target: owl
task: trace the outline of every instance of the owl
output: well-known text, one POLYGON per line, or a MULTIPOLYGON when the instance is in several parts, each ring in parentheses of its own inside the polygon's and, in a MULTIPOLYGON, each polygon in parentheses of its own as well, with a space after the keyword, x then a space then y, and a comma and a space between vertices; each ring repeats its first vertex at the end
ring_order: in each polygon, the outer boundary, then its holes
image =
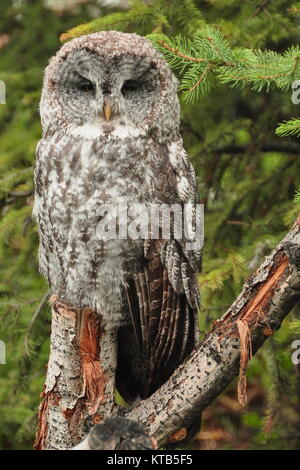
POLYGON ((53 294, 70 305, 91 308, 100 315, 106 330, 112 332, 111 357, 117 358, 112 366, 117 389, 128 401, 149 396, 163 384, 191 352, 197 339, 197 311, 199 304, 197 274, 200 258, 200 251, 187 248, 187 239, 174 236, 175 226, 174 217, 170 217, 170 237, 165 237, 162 232, 165 217, 159 217, 159 236, 151 237, 151 230, 146 237, 100 237, 98 227, 104 221, 101 207, 113 207, 120 201, 125 201, 128 208, 138 205, 148 208, 157 205, 183 207, 187 204, 196 204, 198 200, 194 170, 184 150, 179 130, 180 112, 177 90, 177 80, 164 59, 148 40, 137 35, 113 31, 105 31, 76 38, 62 46, 46 68, 40 107, 43 135, 37 147, 35 169, 35 191, 34 214, 39 228, 39 269, 47 280, 53 294))

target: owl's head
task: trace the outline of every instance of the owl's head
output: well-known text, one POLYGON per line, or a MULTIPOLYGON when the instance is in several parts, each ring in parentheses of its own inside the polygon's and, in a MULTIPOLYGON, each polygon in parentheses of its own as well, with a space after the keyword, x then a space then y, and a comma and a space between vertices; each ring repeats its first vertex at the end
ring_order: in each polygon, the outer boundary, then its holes
POLYGON ((40 109, 44 133, 62 131, 85 138, 95 138, 104 134, 121 136, 155 133, 160 139, 171 138, 178 132, 179 120, 179 105, 176 91, 178 82, 165 61, 148 40, 137 35, 112 31, 106 31, 80 37, 65 44, 51 60, 46 71, 40 109))

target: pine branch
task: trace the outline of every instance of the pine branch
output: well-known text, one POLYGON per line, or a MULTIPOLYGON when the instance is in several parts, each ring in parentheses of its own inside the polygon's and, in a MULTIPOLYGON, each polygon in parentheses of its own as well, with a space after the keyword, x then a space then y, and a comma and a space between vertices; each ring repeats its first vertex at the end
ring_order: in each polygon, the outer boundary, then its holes
POLYGON ((276 134, 280 136, 292 136, 290 135, 300 136, 300 118, 295 118, 288 121, 286 121, 280 124, 275 131, 276 134))
POLYGON ((147 22, 155 23, 159 23, 164 20, 160 14, 155 15, 156 12, 143 2, 139 0, 135 0, 132 4, 133 8, 124 12, 117 12, 101 17, 89 22, 73 28, 60 36, 60 40, 64 42, 83 35, 105 30, 118 30, 123 31, 127 29, 130 24, 139 25, 147 22))
POLYGON ((130 3, 130 9, 126 11, 118 12, 107 15, 78 26, 62 34, 60 38, 62 42, 66 41, 79 36, 105 30, 113 30, 127 31, 129 27, 134 26, 134 30, 144 25, 150 30, 160 31, 164 28, 170 29, 172 25, 179 24, 181 30, 190 34, 205 23, 201 13, 192 0, 155 0, 146 4, 141 0, 132 0, 130 3))
POLYGON ((252 51, 246 48, 231 48, 219 30, 210 26, 204 26, 196 32, 192 38, 185 38, 180 35, 172 38, 162 34, 151 34, 147 36, 163 54, 170 65, 182 75, 181 84, 181 89, 184 93, 184 99, 189 102, 198 99, 200 95, 207 93, 215 82, 243 87, 248 86, 255 91, 260 91, 264 88, 268 89, 272 86, 276 86, 282 90, 286 90, 290 88, 294 80, 300 77, 300 50, 298 46, 292 47, 282 54, 271 51, 252 51), (210 72, 205 74, 203 80, 203 71, 210 72), (202 91, 197 89, 202 87, 202 91))

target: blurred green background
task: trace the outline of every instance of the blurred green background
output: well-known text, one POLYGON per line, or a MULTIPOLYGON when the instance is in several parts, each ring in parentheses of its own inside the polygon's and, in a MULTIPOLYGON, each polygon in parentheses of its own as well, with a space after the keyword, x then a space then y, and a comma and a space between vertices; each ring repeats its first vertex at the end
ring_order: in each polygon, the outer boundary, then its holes
MULTIPOLYGON (((49 349, 50 311, 46 301, 47 285, 38 273, 37 258, 37 229, 31 218, 33 199, 33 169, 35 148, 41 134, 38 110, 44 68, 51 56, 61 45, 59 35, 75 26, 102 16, 105 25, 106 15, 116 11, 112 28, 143 34, 159 31, 171 36, 180 33, 188 38, 203 21, 218 27, 232 46, 267 49, 282 52, 300 40, 300 6, 287 1, 167 0, 159 3, 161 18, 144 15, 127 20, 127 1, 65 0, 0 0, 0 80, 5 81, 7 90, 6 104, 0 104, 0 338, 6 344, 7 364, 0 364, 0 449, 31 449, 34 437, 38 405, 44 381, 49 349)), ((217 85, 209 95, 192 104, 182 103, 181 129, 186 148, 196 170, 201 198, 205 206, 205 242, 202 272, 199 279, 203 301, 201 316, 201 335, 221 315, 237 296, 247 275, 256 268, 288 230, 300 209, 294 201, 295 192, 300 186, 300 142, 295 138, 278 138, 274 132, 278 123, 299 116, 299 110, 291 101, 291 93, 273 90, 256 93, 246 88, 232 88, 227 85, 217 85)), ((201 431, 189 447, 199 449, 300 449, 300 367, 291 364, 292 341, 300 338, 300 309, 296 308, 288 317, 280 331, 266 343, 249 365, 248 378, 248 408, 242 408, 237 402, 235 382, 204 412, 201 431)))

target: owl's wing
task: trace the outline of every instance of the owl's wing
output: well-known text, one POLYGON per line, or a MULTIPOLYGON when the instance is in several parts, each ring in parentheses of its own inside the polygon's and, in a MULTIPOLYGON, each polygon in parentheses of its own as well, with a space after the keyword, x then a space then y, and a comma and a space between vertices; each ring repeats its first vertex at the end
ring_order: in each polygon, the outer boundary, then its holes
MULTIPOLYGON (((144 398, 150 395, 164 383, 191 352, 197 339, 197 312, 199 304, 199 298, 197 282, 197 270, 200 259, 200 253, 188 250, 184 239, 180 240, 146 240, 145 245, 145 258, 141 268, 127 281, 126 294, 130 316, 132 321, 133 331, 126 327, 120 330, 119 339, 119 353, 117 375, 117 387, 125 399, 133 399, 137 394, 144 398)), ((171 171, 175 173, 176 179, 173 190, 177 191, 177 198, 181 203, 197 201, 197 195, 194 171, 179 142, 178 148, 171 147, 172 152, 177 151, 176 155, 170 152, 171 171)))
MULTIPOLYGON (((200 269, 201 259, 201 240, 197 239, 198 244, 194 244, 195 240, 189 239, 185 231, 183 231, 183 235, 180 239, 170 240, 163 247, 161 254, 162 260, 167 269, 169 279, 173 287, 176 292, 184 292, 190 305, 193 306, 200 306, 200 300, 198 286, 196 277, 200 269)), ((179 138, 168 146, 170 163, 175 175, 175 185, 179 202, 185 209, 189 209, 190 220, 191 226, 189 228, 193 230, 197 238, 201 238, 203 225, 202 212, 196 212, 196 206, 200 209, 195 172, 193 167, 183 147, 181 138, 179 138)))

